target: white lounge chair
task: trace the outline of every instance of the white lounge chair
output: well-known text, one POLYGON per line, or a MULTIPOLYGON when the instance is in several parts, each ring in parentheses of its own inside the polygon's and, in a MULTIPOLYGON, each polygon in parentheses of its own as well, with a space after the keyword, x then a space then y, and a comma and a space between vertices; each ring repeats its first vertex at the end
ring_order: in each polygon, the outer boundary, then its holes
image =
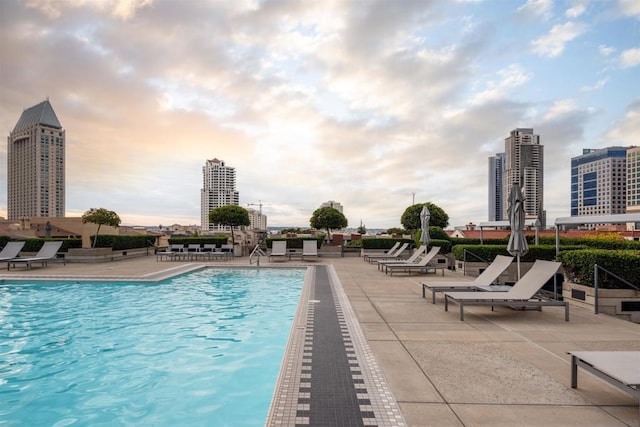
POLYGON ((491 286, 498 278, 512 263, 513 257, 501 255, 497 255, 493 262, 478 276, 473 281, 467 282, 457 282, 430 284, 422 283, 422 297, 425 298, 425 290, 428 289, 432 292, 432 303, 436 303, 436 293, 440 292, 471 291, 477 290, 490 291, 507 291, 511 288, 507 288, 491 286))
POLYGON ((442 273, 444 276, 444 266, 439 266, 432 264, 430 264, 433 259, 439 252, 441 248, 434 245, 426 255, 417 262, 410 264, 391 264, 385 265, 384 272, 385 270, 385 274, 389 274, 392 276, 394 272, 404 272, 409 273, 414 271, 423 272, 427 272, 430 270, 442 269, 442 273))
POLYGON ((43 267, 47 265, 48 261, 55 258, 59 249, 62 245, 63 241, 45 241, 42 247, 36 255, 32 257, 19 258, 15 258, 7 262, 8 271, 13 264, 14 269, 17 264, 24 264, 28 270, 30 269, 32 263, 40 263, 43 267))
POLYGON ((578 366, 630 394, 640 400, 640 351, 572 351, 567 354, 571 354, 571 388, 577 388, 577 382, 578 366))
POLYGON ((398 264, 403 265, 413 263, 417 261, 425 252, 427 247, 426 245, 422 245, 407 259, 402 261, 390 260, 385 261, 383 260, 378 261, 378 270, 382 271, 385 265, 394 265, 398 264))
POLYGON ((401 254, 405 251, 409 244, 410 243, 404 243, 399 247, 392 253, 390 252, 386 254, 373 254, 368 257, 368 262, 370 263, 382 261, 387 260, 400 260, 401 254))
POLYGON ((303 246, 302 259, 304 262, 305 257, 312 257, 316 259, 318 258, 318 249, 317 244, 318 244, 316 240, 304 240, 303 242, 303 246))
POLYGON ((445 292, 445 311, 448 311, 449 302, 457 303, 460 307, 460 321, 464 320, 464 305, 488 305, 492 307, 497 306, 509 306, 515 308, 520 308, 550 306, 565 306, 565 320, 569 322, 569 304, 565 301, 550 300, 536 295, 548 280, 552 278, 562 264, 559 262, 537 260, 529 271, 507 292, 445 292))
POLYGON ((7 243, 0 253, 0 262, 5 262, 17 257, 19 253, 25 245, 25 241, 15 241, 11 242, 7 242, 7 243))
POLYGON ((370 256, 375 256, 392 254, 393 253, 397 250, 401 243, 400 241, 396 241, 392 247, 384 252, 383 254, 378 253, 372 254, 365 254, 363 255, 363 259, 364 261, 368 261, 370 256))
POLYGON ((288 255, 287 254, 287 242, 285 241, 273 241, 272 243, 272 247, 271 252, 269 255, 269 261, 271 261, 272 257, 286 259, 288 255))

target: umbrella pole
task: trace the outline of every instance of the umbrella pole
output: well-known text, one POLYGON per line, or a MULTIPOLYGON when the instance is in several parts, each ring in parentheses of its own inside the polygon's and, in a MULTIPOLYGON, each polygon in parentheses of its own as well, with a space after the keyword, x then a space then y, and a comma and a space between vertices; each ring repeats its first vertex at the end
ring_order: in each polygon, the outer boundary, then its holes
POLYGON ((520 260, 520 255, 517 255, 517 267, 518 279, 519 281, 521 277, 520 260))

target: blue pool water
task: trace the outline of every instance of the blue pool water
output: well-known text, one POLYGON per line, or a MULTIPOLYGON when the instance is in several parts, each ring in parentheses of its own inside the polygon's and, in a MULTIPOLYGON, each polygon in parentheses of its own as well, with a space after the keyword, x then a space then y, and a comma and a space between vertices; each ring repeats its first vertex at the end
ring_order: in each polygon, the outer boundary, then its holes
POLYGON ((115 425, 194 426, 259 426, 264 424, 304 279, 304 270, 265 269, 255 270, 221 270, 200 271, 155 284, 121 283, 92 283, 0 284, 0 425, 19 426, 115 425))

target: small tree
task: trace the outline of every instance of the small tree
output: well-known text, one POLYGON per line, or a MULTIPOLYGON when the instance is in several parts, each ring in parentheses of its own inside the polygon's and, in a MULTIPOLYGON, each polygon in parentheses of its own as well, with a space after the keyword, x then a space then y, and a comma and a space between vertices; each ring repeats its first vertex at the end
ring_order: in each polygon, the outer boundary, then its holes
POLYGON ((92 248, 95 248, 97 241, 98 234, 102 225, 108 225, 114 227, 119 227, 121 220, 117 214, 113 211, 108 210, 103 208, 92 208, 84 213, 82 217, 83 223, 90 223, 97 224, 98 226, 92 245, 92 248))
POLYGON ((328 234, 328 239, 331 240, 330 229, 340 229, 345 228, 348 224, 346 217, 341 212, 334 208, 330 207, 322 207, 315 210, 310 220, 311 227, 318 229, 326 229, 328 234))
POLYGON ((248 213, 246 209, 236 205, 226 205, 212 210, 209 214, 209 219, 210 223, 231 227, 232 240, 232 244, 235 244, 234 227, 241 226, 250 226, 250 221, 248 213))
POLYGON ((433 203, 427 202, 425 203, 416 204, 406 208, 401 218, 401 224, 408 230, 417 230, 421 228, 420 213, 425 204, 429 210, 430 216, 429 225, 445 228, 449 225, 449 217, 443 209, 433 203))

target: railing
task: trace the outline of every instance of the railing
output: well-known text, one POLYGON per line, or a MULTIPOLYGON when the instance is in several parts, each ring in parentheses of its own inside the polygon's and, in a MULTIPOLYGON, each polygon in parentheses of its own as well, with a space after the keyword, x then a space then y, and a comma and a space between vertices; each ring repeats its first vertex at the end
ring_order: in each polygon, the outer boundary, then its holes
POLYGON ((250 266, 251 264, 252 266, 254 257, 256 258, 256 265, 260 266, 260 256, 266 256, 266 253, 261 249, 259 245, 256 245, 252 251, 249 258, 250 262, 250 266))
POLYGON ((594 268, 594 314, 598 314, 599 306, 598 290, 599 288, 599 275, 600 271, 602 271, 619 281, 636 290, 640 292, 640 287, 637 286, 631 283, 612 272, 602 267, 595 263, 594 268))
POLYGON ((466 275, 466 271, 467 255, 468 254, 472 255, 475 259, 487 263, 487 265, 491 264, 491 262, 470 251, 464 248, 463 253, 463 263, 464 261, 463 275, 466 275))
POLYGON ((146 242, 146 254, 148 257, 149 253, 149 247, 153 247, 155 253, 156 249, 155 242, 153 242, 147 239, 146 242))

